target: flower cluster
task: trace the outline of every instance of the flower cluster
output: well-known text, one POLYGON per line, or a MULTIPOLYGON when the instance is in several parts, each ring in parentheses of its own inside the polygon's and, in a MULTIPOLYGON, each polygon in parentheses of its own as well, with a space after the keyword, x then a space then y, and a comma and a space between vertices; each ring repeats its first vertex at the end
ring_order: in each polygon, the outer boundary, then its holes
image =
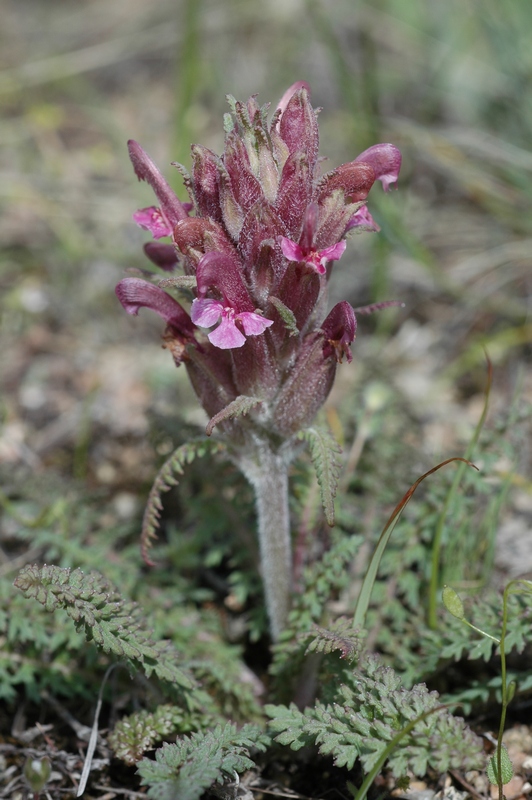
POLYGON ((201 145, 192 146, 192 174, 182 168, 191 203, 181 203, 144 150, 135 141, 129 141, 129 152, 137 177, 151 184, 159 205, 137 211, 133 219, 157 240, 168 236, 172 243, 152 242, 145 246, 147 257, 168 272, 181 268, 195 292, 189 311, 161 288, 139 278, 124 278, 115 290, 127 313, 136 314, 142 306, 156 311, 167 323, 164 339, 177 364, 185 363, 197 395, 211 418, 241 396, 252 396, 261 402, 252 415, 254 423, 272 435, 290 436, 311 420, 330 392, 337 364, 344 355, 351 361, 350 346, 356 334, 355 312, 347 302, 338 303, 326 316, 327 283, 333 262, 340 259, 346 247, 346 234, 355 227, 378 230, 365 204, 368 193, 376 179, 387 189, 397 178, 402 156, 392 144, 374 145, 352 161, 320 176, 317 116, 310 103, 308 86, 302 81, 287 90, 269 123, 267 106, 260 108, 253 96, 244 104, 229 98, 232 114, 227 116, 225 150, 221 157, 201 145))

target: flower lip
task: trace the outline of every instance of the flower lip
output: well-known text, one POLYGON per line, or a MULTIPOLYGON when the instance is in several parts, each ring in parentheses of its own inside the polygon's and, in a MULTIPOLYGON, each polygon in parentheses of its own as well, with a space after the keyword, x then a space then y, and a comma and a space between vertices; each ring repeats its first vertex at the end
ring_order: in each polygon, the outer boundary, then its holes
POLYGON ((171 235, 172 229, 160 208, 153 206, 137 210, 133 215, 133 220, 142 228, 149 231, 155 239, 157 239, 171 235))
POLYGON ((355 228, 360 228, 367 231, 373 231, 377 232, 380 231, 380 227, 373 218, 366 205, 362 205, 353 215, 349 220, 346 228, 346 232, 355 228))
POLYGON ((283 254, 289 261, 302 262, 313 268, 318 274, 322 275, 326 273, 326 269, 328 261, 335 261, 340 259, 346 248, 346 241, 342 240, 336 244, 319 251, 304 248, 284 236, 279 237, 283 254))
POLYGON ((208 334, 209 342, 221 349, 231 349, 243 346, 247 336, 261 335, 274 322, 254 312, 239 312, 234 308, 212 298, 197 298, 192 302, 191 315, 192 322, 201 327, 207 328, 220 323, 215 329, 208 334))
POLYGON ((128 314, 137 315, 140 309, 144 307, 154 311, 168 324, 177 335, 188 341, 194 341, 194 329, 190 317, 182 306, 173 298, 160 288, 142 279, 130 277, 122 279, 115 288, 115 292, 120 302, 128 314))
POLYGON ((389 190, 391 184, 396 184, 397 182, 402 160, 402 155, 398 148, 392 144, 388 143, 380 143, 367 149, 356 158, 355 162, 368 164, 372 166, 375 172, 375 176, 376 180, 380 180, 385 191, 389 190))

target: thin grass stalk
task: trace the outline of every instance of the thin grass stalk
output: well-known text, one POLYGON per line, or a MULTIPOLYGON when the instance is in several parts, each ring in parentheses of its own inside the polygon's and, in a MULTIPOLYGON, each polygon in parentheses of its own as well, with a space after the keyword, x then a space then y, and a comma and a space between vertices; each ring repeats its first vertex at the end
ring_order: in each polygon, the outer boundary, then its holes
MULTIPOLYGON (((186 164, 190 154, 190 143, 195 140, 195 131, 191 129, 190 108, 202 85, 203 66, 203 57, 200 33, 203 5, 202 0, 184 0, 181 15, 179 19, 180 31, 180 51, 176 59, 174 127, 175 132, 174 137, 173 152, 175 160, 179 163, 186 164)), ((177 188, 177 195, 182 194, 183 199, 189 199, 179 180, 177 188)))
POLYGON ((453 457, 442 462, 425 473, 412 485, 395 508, 388 520, 380 536, 371 559, 358 596, 353 619, 353 629, 360 629, 364 628, 371 595, 383 554, 393 531, 403 512, 419 485, 428 477, 444 466, 455 461, 463 462, 476 469, 474 465, 460 457, 453 457))
POLYGON ((462 464, 460 464, 445 500, 437 525, 432 547, 431 570, 429 590, 427 620, 429 627, 433 629, 437 629, 437 609, 440 572, 441 543, 446 519, 464 473, 466 465, 470 462, 471 457, 479 439, 487 415, 492 381, 492 365, 488 358, 488 379, 486 387, 483 410, 467 449, 462 464))

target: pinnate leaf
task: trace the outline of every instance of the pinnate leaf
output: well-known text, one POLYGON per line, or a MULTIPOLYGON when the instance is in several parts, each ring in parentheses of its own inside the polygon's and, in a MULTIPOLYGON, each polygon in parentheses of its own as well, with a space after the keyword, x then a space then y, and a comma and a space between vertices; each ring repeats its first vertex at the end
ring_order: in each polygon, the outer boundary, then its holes
POLYGON ((339 445, 328 430, 317 428, 308 428, 298 433, 298 438, 304 441, 308 444, 311 458, 316 474, 321 494, 322 504, 328 524, 332 526, 334 522, 334 500, 336 493, 341 465, 339 455, 342 451, 339 445))
POLYGON ((153 674, 186 691, 194 688, 195 683, 191 676, 177 666, 180 657, 170 641, 152 641, 148 633, 150 628, 138 604, 124 601, 119 593, 104 577, 97 573, 86 575, 79 569, 72 570, 51 566, 32 565, 24 568, 15 581, 15 586, 21 590, 26 597, 36 599, 49 611, 63 609, 74 621, 78 630, 83 630, 88 641, 93 641, 106 652, 125 659, 142 668, 148 678, 153 674))
POLYGON ((210 436, 216 425, 226 420, 245 415, 253 408, 262 402, 261 399, 244 395, 240 395, 223 409, 211 418, 206 428, 207 435, 210 436))
POLYGON ((226 777, 233 778, 235 772, 240 773, 255 766, 249 754, 252 749, 264 751, 270 740, 259 727, 250 724, 246 725, 238 732, 235 724, 228 723, 224 726, 218 726, 212 731, 195 733, 180 739, 174 744, 166 744, 155 753, 155 761, 144 759, 137 765, 142 784, 149 787, 147 797, 159 800, 196 800, 217 781, 222 783, 226 777))
POLYGON ((402 688, 400 679, 392 669, 380 665, 375 658, 367 657, 363 665, 350 674, 343 673, 347 683, 340 686, 332 703, 324 704, 319 700, 313 708, 307 708, 302 712, 293 704, 288 708, 266 704, 265 713, 272 718, 270 729, 276 741, 297 750, 306 745, 317 745, 321 754, 332 756, 336 765, 351 768, 359 758, 366 773, 383 757, 389 744, 400 732, 406 731, 388 757, 388 765, 395 777, 402 777, 411 771, 420 776, 425 775, 429 765, 441 773, 450 768, 479 767, 482 763, 482 743, 465 725, 462 719, 453 716, 444 709, 438 709, 439 699, 436 692, 429 692, 422 683, 409 690, 402 688), (408 731, 407 725, 423 716, 420 720, 408 731))
POLYGON ((310 641, 307 647, 307 653, 312 652, 323 653, 328 654, 334 651, 339 651, 342 658, 351 663, 356 661, 362 649, 362 640, 359 632, 353 629, 352 620, 353 619, 342 617, 334 621, 327 629, 314 625, 312 630, 315 634, 314 638, 310 641))
POLYGON ((159 471, 148 497, 146 508, 144 513, 141 538, 141 549, 144 560, 150 567, 155 565, 149 556, 149 552, 157 535, 157 530, 159 526, 162 507, 161 495, 166 492, 173 486, 178 485, 177 475, 183 475, 184 467, 189 464, 197 457, 216 454, 224 449, 224 444, 218 441, 203 438, 192 440, 178 447, 165 462, 159 471))
MULTIPOLYGON (((183 726, 187 725, 186 714, 180 707, 162 703, 153 713, 144 709, 122 718, 115 726, 112 732, 108 737, 108 741, 116 756, 129 764, 133 764, 140 760, 146 750, 151 749, 155 743, 160 741, 165 737, 179 730, 183 733, 183 726)), ((191 730, 188 726, 184 730, 191 730)))

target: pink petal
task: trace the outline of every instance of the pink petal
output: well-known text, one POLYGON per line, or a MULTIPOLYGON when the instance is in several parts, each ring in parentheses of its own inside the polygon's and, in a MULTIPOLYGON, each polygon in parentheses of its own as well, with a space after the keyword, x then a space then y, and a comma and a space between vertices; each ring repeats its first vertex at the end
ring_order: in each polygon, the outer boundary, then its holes
POLYGON ((133 214, 134 221, 142 228, 151 232, 154 238, 158 239, 172 234, 172 230, 159 208, 153 206, 139 210, 133 214))
POLYGON ((307 255, 304 260, 306 264, 310 266, 315 269, 318 274, 323 275, 326 273, 326 266, 327 260, 321 258, 319 253, 314 252, 307 255))
POLYGON ((346 248, 346 241, 341 241, 335 245, 328 247, 321 251, 309 253, 304 259, 307 264, 311 266, 321 275, 325 274, 328 261, 339 260, 346 248))
POLYGON ((284 236, 279 237, 283 254, 288 260, 298 262, 304 261, 305 257, 303 251, 299 245, 284 236))
POLYGON ((223 313, 223 305, 221 302, 208 298, 201 299, 195 298, 191 307, 191 318, 193 323, 199 326, 206 328, 211 327, 218 322, 223 313))
POLYGON ((244 335, 236 326, 233 317, 222 317, 222 321, 218 327, 208 335, 210 342, 221 349, 227 349, 238 348, 243 346, 246 340, 244 335))
POLYGON ((325 264, 326 261, 335 261, 340 259, 344 252, 346 248, 346 241, 342 240, 336 244, 322 250, 318 254, 322 263, 325 264))
POLYGON ((273 321, 266 318, 258 314, 250 312, 243 312, 237 315, 238 320, 240 321, 246 335, 261 335, 267 328, 273 324, 273 321))
POLYGON ((346 232, 354 228, 359 227, 371 231, 380 231, 380 226, 375 221, 366 206, 366 204, 356 211, 349 221, 346 228, 346 232))
POLYGON ((393 144, 387 143, 381 143, 368 148, 355 159, 356 162, 363 162, 371 165, 375 171, 376 179, 380 180, 386 192, 392 183, 396 183, 401 165, 402 157, 400 151, 393 144))

